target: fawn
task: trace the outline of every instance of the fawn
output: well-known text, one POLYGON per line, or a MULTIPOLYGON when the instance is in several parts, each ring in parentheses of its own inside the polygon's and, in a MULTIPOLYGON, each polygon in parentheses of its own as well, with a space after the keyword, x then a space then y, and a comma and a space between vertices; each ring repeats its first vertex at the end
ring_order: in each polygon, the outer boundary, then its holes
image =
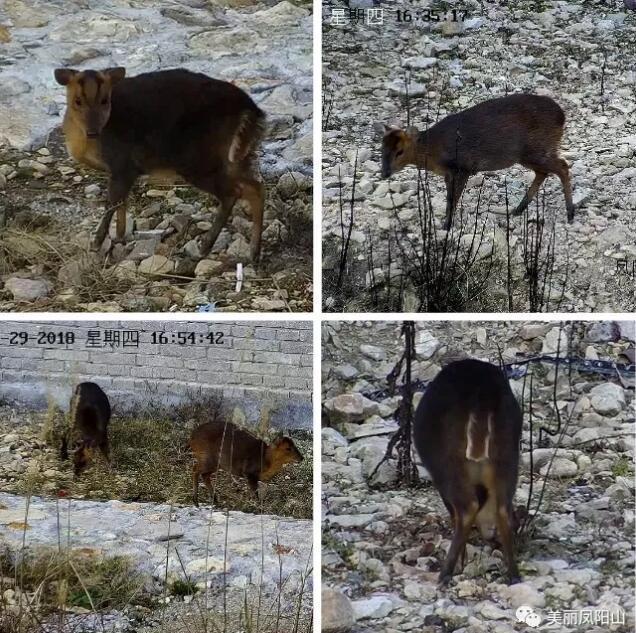
POLYGON ((97 384, 90 382, 84 382, 77 385, 70 401, 70 422, 67 435, 62 439, 61 459, 69 459, 68 449, 69 435, 73 449, 74 473, 76 477, 82 473, 93 459, 95 449, 99 449, 108 463, 110 464, 108 434, 108 426, 111 415, 111 409, 108 398, 104 392, 97 384))
POLYGON ((240 199, 248 203, 252 217, 251 258, 256 263, 260 256, 264 203, 264 185, 254 177, 255 158, 265 127, 265 115, 245 92, 233 84, 183 69, 176 69, 146 73, 127 78, 125 68, 117 67, 100 71, 57 68, 54 73, 57 82, 66 87, 67 103, 63 126, 67 148, 71 156, 80 162, 109 173, 108 196, 109 206, 96 231, 91 247, 97 251, 106 237, 113 213, 117 209, 117 239, 124 240, 126 224, 126 199, 137 178, 143 174, 179 176, 192 185, 217 197, 221 205, 212 227, 202 238, 201 251, 204 256, 209 252, 227 221, 235 203, 240 199))
POLYGON ((504 373, 496 365, 471 359, 448 363, 428 386, 416 411, 413 424, 413 440, 421 459, 450 514, 454 527, 453 539, 439 576, 440 584, 445 585, 450 581, 459 556, 463 551, 471 529, 476 523, 483 537, 492 539, 496 528, 503 550, 510 582, 519 582, 519 574, 514 555, 514 536, 516 520, 512 505, 518 476, 519 448, 522 424, 522 413, 504 373))
POLYGON ((211 480, 219 468, 240 477, 245 477, 251 490, 258 493, 258 481, 269 482, 287 463, 300 463, 304 458, 289 437, 280 437, 269 445, 248 432, 228 422, 214 421, 199 426, 192 433, 190 444, 195 460, 193 468, 193 503, 198 507, 198 485, 200 475, 213 499, 214 491, 211 480))
POLYGON ((547 176, 553 172, 559 177, 564 191, 568 222, 573 221, 574 211, 568 163, 559 154, 559 146, 564 131, 565 115, 560 106, 549 97, 529 94, 515 94, 486 101, 458 113, 449 115, 425 131, 419 132, 415 127, 405 130, 383 126, 382 159, 382 177, 387 177, 410 164, 445 177, 446 188, 446 215, 444 230, 450 230, 454 211, 470 176, 482 171, 495 171, 519 164, 535 172, 534 180, 512 215, 520 215, 533 199, 547 176))

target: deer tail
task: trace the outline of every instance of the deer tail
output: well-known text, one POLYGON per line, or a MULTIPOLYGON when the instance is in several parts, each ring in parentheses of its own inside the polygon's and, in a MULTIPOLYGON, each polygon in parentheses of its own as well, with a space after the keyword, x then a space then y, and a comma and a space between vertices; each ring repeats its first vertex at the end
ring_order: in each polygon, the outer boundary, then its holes
POLYGON ((241 115, 230 146, 228 158, 231 163, 241 162, 256 150, 264 135, 265 129, 265 115, 259 108, 255 107, 249 110, 245 110, 241 115))

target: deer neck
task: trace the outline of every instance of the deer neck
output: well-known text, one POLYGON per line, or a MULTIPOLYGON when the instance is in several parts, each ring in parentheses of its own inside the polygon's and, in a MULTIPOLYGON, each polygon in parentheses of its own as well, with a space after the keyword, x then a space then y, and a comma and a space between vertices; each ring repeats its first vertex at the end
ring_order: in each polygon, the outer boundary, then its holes
POLYGON ((264 459, 263 468, 260 475, 260 481, 268 481, 278 473, 280 469, 280 465, 276 462, 272 453, 272 449, 269 445, 264 452, 264 459))

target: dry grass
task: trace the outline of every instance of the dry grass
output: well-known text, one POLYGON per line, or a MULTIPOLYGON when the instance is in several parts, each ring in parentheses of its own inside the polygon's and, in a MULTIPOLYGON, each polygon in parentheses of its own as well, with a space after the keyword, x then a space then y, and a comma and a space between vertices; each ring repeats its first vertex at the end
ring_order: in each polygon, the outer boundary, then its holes
POLYGON ((96 550, 68 550, 39 546, 35 548, 23 548, 17 554, 6 548, 0 551, 0 632, 5 633, 35 633, 43 630, 44 622, 55 621, 55 627, 64 632, 78 630, 67 620, 106 611, 129 609, 139 607, 146 609, 157 600, 145 588, 152 586, 151 579, 136 570, 131 560, 122 556, 104 557, 96 550))
MULTIPOLYGON (((61 427, 66 423, 64 417, 53 407, 49 407, 41 435, 52 450, 46 452, 38 473, 29 475, 20 483, 20 493, 41 495, 43 490, 66 490, 71 496, 96 500, 118 499, 124 501, 136 501, 192 505, 191 453, 188 444, 192 430, 198 425, 211 419, 218 403, 204 400, 187 404, 172 410, 139 411, 128 417, 114 417, 111 421, 109 432, 111 448, 111 468, 100 458, 77 479, 73 479, 71 462, 62 462, 59 458, 61 427), (61 473, 56 481, 43 474, 49 468, 61 473)), ((236 478, 222 471, 218 473, 216 490, 220 506, 239 511, 305 518, 312 518, 312 489, 313 475, 312 438, 309 432, 296 431, 289 433, 305 458, 302 463, 288 466, 267 485, 265 498, 261 504, 242 478, 236 478)), ((200 499, 204 504, 210 502, 206 490, 201 483, 200 499)), ((272 439, 274 433, 259 433, 265 440, 272 439)))
MULTIPOLYGON (((62 266, 73 263, 73 289, 75 300, 82 302, 106 302, 117 298, 129 291, 135 283, 135 278, 128 275, 122 275, 114 268, 107 267, 101 257, 88 251, 85 245, 80 244, 73 234, 69 232, 67 224, 56 222, 48 216, 37 217, 27 212, 21 212, 0 235, 0 274, 5 275, 28 271, 36 271, 53 284, 55 296, 62 290, 64 285, 57 276, 62 266)), ((145 280, 140 278, 141 284, 145 280)))
POLYGON ((41 547, 27 550, 18 556, 13 555, 7 549, 0 553, 0 568, 3 576, 16 578, 22 592, 37 593, 39 605, 44 610, 59 607, 61 602, 70 607, 89 609, 119 608, 129 603, 130 596, 138 593, 139 587, 144 585, 143 576, 135 570, 131 561, 124 557, 102 557, 98 550, 73 550, 69 553, 50 548, 41 547))

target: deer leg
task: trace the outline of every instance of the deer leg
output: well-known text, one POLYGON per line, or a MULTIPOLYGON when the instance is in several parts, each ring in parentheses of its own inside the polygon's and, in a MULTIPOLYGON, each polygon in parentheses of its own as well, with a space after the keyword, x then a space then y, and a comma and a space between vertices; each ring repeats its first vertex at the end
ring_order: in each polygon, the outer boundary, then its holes
POLYGON ((260 256, 264 209, 264 200, 265 188, 263 183, 253 180, 243 180, 241 183, 241 198, 247 201, 251 211, 252 226, 251 245, 251 258, 253 263, 258 263, 260 256))
MULTIPOLYGON (((213 504, 217 505, 218 502, 211 479, 213 473, 209 472, 202 475, 202 478, 210 496, 211 500, 213 504)), ((216 482, 216 476, 215 479, 216 482)))
POLYGON ((193 481, 193 504, 197 507, 199 507, 198 498, 198 493, 199 473, 198 466, 195 464, 193 467, 192 475, 193 481))
POLYGON ((110 466, 110 456, 109 445, 106 443, 102 444, 100 444, 99 448, 107 464, 110 466))
POLYGON ((449 513, 451 520, 452 521, 454 525, 455 518, 454 520, 454 510, 452 504, 443 496, 442 495, 442 500, 445 506, 449 513))
MULTIPOLYGON (((553 173, 557 175, 561 182, 566 202, 567 218, 569 222, 573 221, 575 208, 572 199, 572 194, 569 168, 567 162, 563 159, 557 156, 551 156, 551 157, 535 160, 531 163, 523 163, 523 165, 535 171, 535 179, 531 185, 526 195, 529 203, 536 193, 541 184, 548 174, 553 173)), ((525 198, 514 212, 515 216, 524 210, 523 202, 525 198)))
POLYGON ((461 170, 448 171, 445 176, 446 190, 447 194, 446 215, 444 226, 444 230, 450 230, 452 223, 452 217, 458 202, 464 190, 468 180, 469 174, 461 170))
POLYGON ((194 178, 189 178, 193 185, 217 197, 221 201, 221 206, 215 217, 212 228, 202 237, 200 244, 200 249, 203 256, 207 255, 214 245, 220 233, 227 223, 228 219, 237 200, 240 197, 241 189, 239 184, 233 176, 227 173, 215 172, 202 177, 194 178))
POLYGON ((136 172, 128 171, 118 173, 112 173, 110 179, 108 187, 108 206, 97 228, 92 244, 92 250, 99 250, 107 234, 113 214, 117 209, 117 235, 118 239, 123 239, 125 232, 126 208, 125 201, 135 181, 137 176, 136 172))
POLYGON ((466 508, 454 504, 455 528, 454 535, 445 561, 440 572, 439 579, 439 583, 443 586, 448 584, 453 574, 459 555, 463 551, 471 529, 479 509, 479 505, 477 500, 473 499, 466 508))
POLYGON ((257 497, 260 503, 263 503, 266 497, 268 484, 264 482, 260 482, 260 485, 257 484, 257 492, 256 490, 257 497))
POLYGON ((251 474, 247 475, 247 481, 250 488, 256 495, 258 499, 258 483, 259 483, 258 479, 255 475, 251 474))
POLYGON ((520 574, 515 560, 514 551, 513 536, 511 527, 513 519, 511 510, 506 506, 502 505, 498 507, 496 516, 498 533, 502 545, 504 556, 506 562, 510 584, 514 584, 520 582, 520 574))
POLYGON ((108 231, 110 222, 117 206, 109 205, 102 217, 94 236, 91 246, 92 250, 97 251, 100 249, 108 231))
POLYGON ((60 453, 60 459, 63 460, 68 460, 69 458, 68 447, 68 438, 65 434, 62 438, 61 442, 60 453))
POLYGON ((236 201, 236 197, 230 200, 223 200, 220 208, 216 216, 212 227, 203 237, 200 244, 200 250, 203 256, 207 255, 214 245, 220 233, 227 223, 229 217, 236 201))
POLYGON ((535 177, 532 182, 521 201, 512 213, 513 216, 521 215, 536 195, 540 187, 546 178, 548 174, 540 170, 536 167, 529 167, 535 171, 535 177))
POLYGON ((124 201, 119 204, 117 208, 116 225, 116 236, 119 241, 123 242, 125 238, 126 228, 127 209, 127 205, 125 201, 124 201))
POLYGON ((560 170, 556 172, 561 182, 565 197, 568 222, 573 222, 575 207, 572 198, 572 191, 569 168, 567 162, 563 159, 558 159, 560 166, 560 170))

